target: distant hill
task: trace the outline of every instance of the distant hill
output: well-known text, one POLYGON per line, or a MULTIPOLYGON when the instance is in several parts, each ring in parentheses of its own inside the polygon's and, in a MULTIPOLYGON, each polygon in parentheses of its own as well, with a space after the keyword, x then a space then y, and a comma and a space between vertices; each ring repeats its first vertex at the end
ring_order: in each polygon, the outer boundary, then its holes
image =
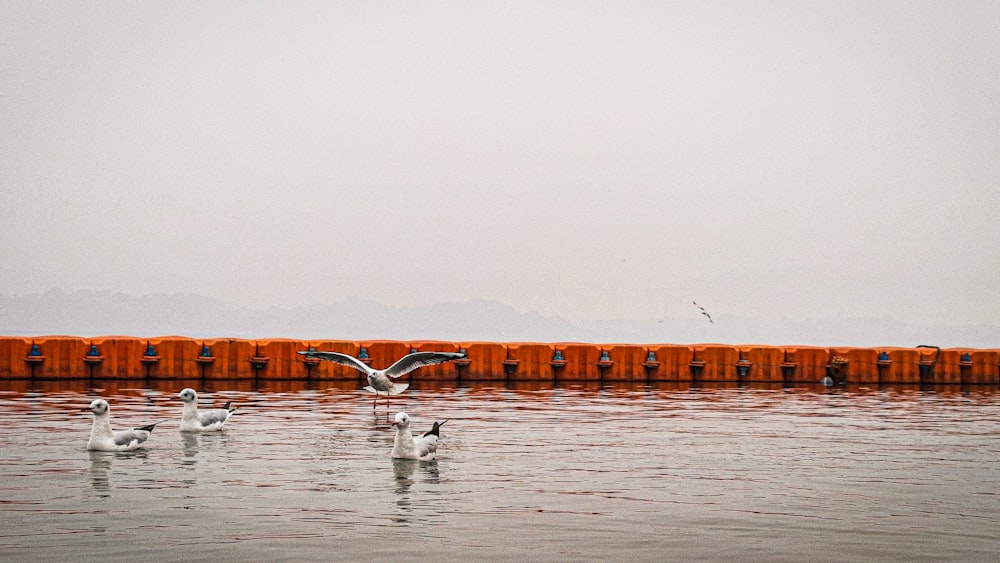
POLYGON ((135 296, 111 292, 78 291, 69 293, 56 289, 42 293, 20 296, 0 296, 0 335, 17 336, 48 335, 102 336, 121 335, 144 337, 173 335, 207 338, 221 337, 248 338, 441 340, 454 341, 515 341, 625 343, 700 343, 842 346, 914 346, 922 344, 952 347, 1000 348, 1000 325, 958 325, 918 326, 902 323, 887 317, 807 320, 761 320, 719 315, 711 325, 694 310, 690 318, 652 321, 607 320, 601 321, 570 320, 571 310, 566 317, 523 313, 507 305, 486 299, 418 307, 390 307, 370 300, 356 299, 308 307, 251 309, 230 305, 209 297, 193 294, 158 294, 135 296))

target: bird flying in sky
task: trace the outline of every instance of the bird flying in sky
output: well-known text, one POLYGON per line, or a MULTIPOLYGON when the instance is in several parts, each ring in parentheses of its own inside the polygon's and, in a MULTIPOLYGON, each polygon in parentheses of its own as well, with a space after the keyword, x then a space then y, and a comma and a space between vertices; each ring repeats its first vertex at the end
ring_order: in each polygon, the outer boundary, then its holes
POLYGON ((710 322, 710 323, 714 324, 714 322, 711 317, 709 313, 705 310, 705 308, 697 304, 697 302, 693 301, 692 300, 693 305, 698 308, 701 312, 701 314, 707 317, 710 322))

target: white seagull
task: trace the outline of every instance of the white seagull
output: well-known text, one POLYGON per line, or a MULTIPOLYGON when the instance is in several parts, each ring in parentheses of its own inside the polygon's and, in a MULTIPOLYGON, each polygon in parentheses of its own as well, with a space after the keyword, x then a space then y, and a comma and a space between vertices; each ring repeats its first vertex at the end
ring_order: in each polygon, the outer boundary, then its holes
POLYGON ((394 445, 390 456, 395 459, 405 459, 425 461, 433 460, 436 456, 437 443, 440 436, 439 429, 447 420, 440 422, 434 422, 432 428, 421 436, 415 437, 409 432, 409 416, 404 412, 398 412, 392 424, 395 428, 395 436, 394 445))
POLYGON ((90 437, 87 446, 87 450, 108 451, 131 451, 137 449, 147 440, 154 428, 159 422, 145 426, 121 431, 114 431, 111 426, 110 417, 110 408, 108 402, 103 399, 96 399, 91 402, 89 409, 94 415, 94 421, 90 437))
POLYGON ((336 352, 304 351, 297 352, 307 357, 320 359, 347 366, 366 374, 369 385, 363 389, 376 394, 373 404, 373 412, 377 406, 377 400, 380 392, 386 394, 386 405, 388 410, 389 402, 389 397, 404 392, 410 384, 400 383, 395 383, 390 379, 399 377, 424 366, 434 365, 466 357, 463 353, 441 352, 414 352, 407 355, 398 360, 389 367, 382 370, 375 370, 353 356, 336 352))
POLYGON ((231 402, 227 402, 222 408, 216 408, 199 410, 197 404, 197 394, 192 388, 185 388, 177 395, 184 403, 180 428, 181 432, 192 432, 215 431, 220 430, 236 408, 231 406, 231 402))

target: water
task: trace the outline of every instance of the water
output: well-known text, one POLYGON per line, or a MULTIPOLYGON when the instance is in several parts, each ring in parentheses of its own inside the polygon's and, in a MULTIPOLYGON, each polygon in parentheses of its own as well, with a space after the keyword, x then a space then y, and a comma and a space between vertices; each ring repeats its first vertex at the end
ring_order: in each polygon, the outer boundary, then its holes
POLYGON ((5 560, 374 560, 378 559, 607 560, 932 561, 936 560, 995 561, 1000 547, 1000 394, 995 391, 850 390, 657 387, 463 388, 423 386, 396 398, 392 413, 405 406, 417 431, 446 418, 437 462, 394 462, 389 457, 393 434, 380 404, 380 418, 373 417, 370 397, 353 383, 320 384, 319 388, 284 382, 218 384, 202 390, 203 402, 232 400, 240 408, 223 433, 185 436, 178 431, 180 402, 172 399, 187 382, 110 382, 97 391, 67 383, 1 382, 0 387, 0 552, 5 560), (116 428, 167 419, 154 433, 145 450, 120 454, 85 451, 92 416, 84 409, 98 392, 110 401, 116 428))

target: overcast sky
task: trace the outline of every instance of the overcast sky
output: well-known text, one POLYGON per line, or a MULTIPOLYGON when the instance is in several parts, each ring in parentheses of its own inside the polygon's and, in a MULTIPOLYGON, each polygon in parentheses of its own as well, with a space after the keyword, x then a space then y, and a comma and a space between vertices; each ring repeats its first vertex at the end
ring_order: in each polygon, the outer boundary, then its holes
POLYGON ((308 305, 360 297, 395 306, 491 299, 523 311, 581 319, 698 318, 694 299, 719 318, 728 315, 774 319, 886 316, 909 322, 996 323, 1000 316, 1000 2, 264 2, 0 2, 0 294, 21 296, 53 288, 109 290, 132 294, 191 292, 250 307, 308 305))

